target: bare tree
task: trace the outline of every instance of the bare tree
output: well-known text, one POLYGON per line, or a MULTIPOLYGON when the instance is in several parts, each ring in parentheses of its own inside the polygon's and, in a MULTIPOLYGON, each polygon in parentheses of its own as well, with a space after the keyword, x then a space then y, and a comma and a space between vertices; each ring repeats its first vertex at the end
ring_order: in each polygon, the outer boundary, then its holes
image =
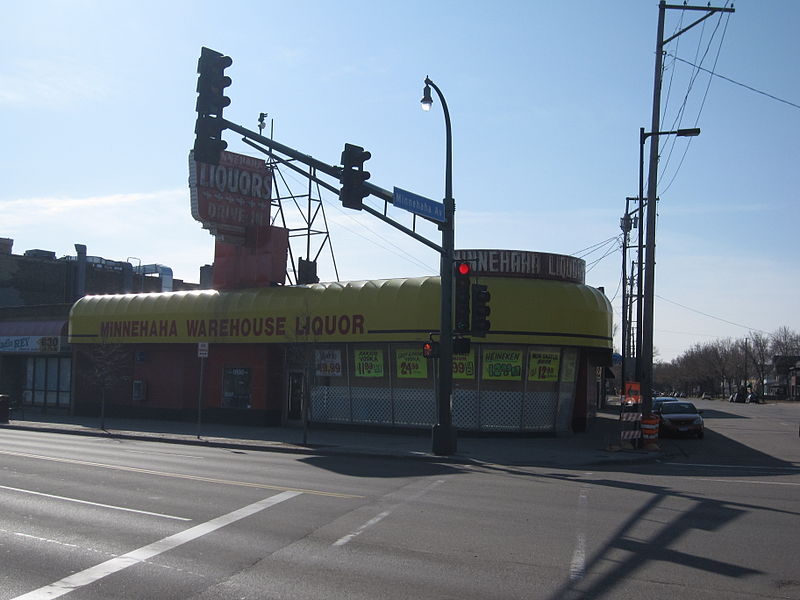
POLYGON ((764 391, 763 386, 767 371, 767 366, 770 362, 771 357, 769 352, 770 346, 770 337, 764 333, 758 332, 750 332, 750 351, 753 362, 753 367, 757 377, 756 393, 763 395, 764 391))
POLYGON ((103 342, 97 344, 93 344, 86 350, 89 366, 84 372, 84 376, 90 385, 100 390, 100 428, 105 430, 105 410, 107 393, 129 379, 127 375, 130 368, 131 360, 130 354, 125 347, 119 344, 111 344, 103 342))
POLYGON ((771 352, 773 356, 795 356, 800 355, 800 334, 790 329, 786 326, 780 326, 771 336, 771 352))

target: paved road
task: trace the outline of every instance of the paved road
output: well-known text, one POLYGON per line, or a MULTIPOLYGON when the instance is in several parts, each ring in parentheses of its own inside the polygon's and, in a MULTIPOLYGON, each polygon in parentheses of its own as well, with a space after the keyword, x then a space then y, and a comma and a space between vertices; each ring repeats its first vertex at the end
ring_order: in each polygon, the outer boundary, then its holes
POLYGON ((705 440, 664 440, 670 455, 659 463, 584 467, 481 462, 470 464, 389 458, 261 452, 11 430, 0 431, 0 600, 23 598, 110 598, 356 598, 623 598, 800 598, 796 555, 800 509, 800 446, 797 434, 800 405, 734 405, 718 402, 698 402, 708 420, 705 440))

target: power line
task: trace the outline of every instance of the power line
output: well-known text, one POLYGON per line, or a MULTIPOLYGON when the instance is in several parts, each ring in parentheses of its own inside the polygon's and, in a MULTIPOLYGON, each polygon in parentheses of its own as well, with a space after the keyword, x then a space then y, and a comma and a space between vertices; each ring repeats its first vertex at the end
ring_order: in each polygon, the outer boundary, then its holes
POLYGON ((766 96, 772 99, 786 104, 795 108, 800 109, 800 105, 794 103, 753 87, 724 76, 712 71, 693 64, 693 63, 668 53, 668 55, 676 60, 684 63, 715 76, 759 94, 766 96))
POLYGON ((685 309, 722 322, 749 330, 767 334, 769 332, 730 321, 701 311, 684 305, 656 294, 657 298, 685 309))
MULTIPOLYGON (((681 106, 673 123, 672 129, 680 129, 681 121, 684 115, 690 94, 699 75, 700 70, 698 66, 690 79, 688 87, 681 106)), ((691 137, 684 148, 678 164, 669 182, 662 188, 661 193, 665 193, 674 182, 683 164, 692 141, 691 137)), ((706 59, 722 22, 723 15, 721 13, 717 22, 699 61, 701 65, 706 59)), ((726 34, 730 16, 726 13, 725 25, 723 29, 717 49, 711 73, 715 70, 726 34)), ((711 79, 709 77, 694 123, 695 128, 700 119, 710 89, 711 79)), ((665 174, 677 142, 676 136, 671 142, 670 149, 662 171, 662 178, 665 174)), ((698 49, 696 53, 696 57, 700 54, 699 50, 702 40, 702 34, 698 42, 698 49)), ((702 29, 705 30, 705 22, 702 29)))

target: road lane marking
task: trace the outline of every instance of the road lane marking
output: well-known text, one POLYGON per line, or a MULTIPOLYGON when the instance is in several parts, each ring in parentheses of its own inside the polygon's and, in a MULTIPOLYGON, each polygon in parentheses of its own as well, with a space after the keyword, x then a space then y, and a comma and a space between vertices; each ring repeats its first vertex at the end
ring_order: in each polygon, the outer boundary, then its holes
POLYGON ((54 457, 21 452, 0 450, 0 454, 42 460, 122 471, 203 482, 278 491, 288 491, 320 496, 348 499, 363 498, 363 496, 357 495, 283 486, 229 480, 146 469, 135 467, 116 465, 66 458, 54 457))
POLYGON ((402 502, 398 503, 369 520, 348 534, 338 539, 332 546, 339 547, 346 544, 370 527, 378 523, 391 514, 395 510, 402 505, 407 504, 418 499, 432 490, 436 487, 444 483, 444 480, 436 480, 418 492, 402 502))
POLYGON ((755 484, 766 485, 800 486, 800 483, 784 482, 749 480, 739 480, 715 478, 680 477, 680 478, 696 481, 718 482, 733 483, 755 484))
POLYGON ((666 462, 662 465, 689 467, 717 468, 747 470, 775 470, 800 471, 800 467, 761 466, 749 465, 734 465, 716 464, 682 463, 666 462))
POLYGON ((0 485, 0 489, 2 489, 54 499, 76 503, 84 504, 104 508, 135 513, 145 515, 183 521, 190 521, 193 519, 153 512, 106 504, 88 501, 75 498, 66 497, 13 487, 0 485))
POLYGON ((584 486, 580 490, 578 502, 578 508, 576 516, 576 538, 575 547, 570 565, 570 581, 574 582, 583 578, 585 574, 586 554, 586 532, 588 521, 588 487, 584 486))
POLYGON ((17 597, 12 600, 43 600, 57 598, 129 567, 142 563, 179 546, 209 534, 221 528, 302 494, 296 491, 285 491, 170 536, 69 576, 50 584, 17 597))

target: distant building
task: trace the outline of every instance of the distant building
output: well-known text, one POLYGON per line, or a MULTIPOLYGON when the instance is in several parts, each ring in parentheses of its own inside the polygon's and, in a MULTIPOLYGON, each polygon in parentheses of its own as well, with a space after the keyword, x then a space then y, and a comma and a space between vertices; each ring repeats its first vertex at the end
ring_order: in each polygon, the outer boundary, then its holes
POLYGON ((57 258, 55 252, 39 249, 27 250, 21 255, 13 254, 13 239, 0 238, 0 393, 10 395, 14 405, 31 405, 45 408, 72 409, 73 371, 72 348, 67 339, 67 327, 70 310, 75 301, 87 294, 107 294, 141 292, 158 292, 197 289, 197 285, 174 279, 170 268, 160 265, 133 265, 129 262, 116 261, 87 255, 85 246, 76 243, 76 255, 57 258))

